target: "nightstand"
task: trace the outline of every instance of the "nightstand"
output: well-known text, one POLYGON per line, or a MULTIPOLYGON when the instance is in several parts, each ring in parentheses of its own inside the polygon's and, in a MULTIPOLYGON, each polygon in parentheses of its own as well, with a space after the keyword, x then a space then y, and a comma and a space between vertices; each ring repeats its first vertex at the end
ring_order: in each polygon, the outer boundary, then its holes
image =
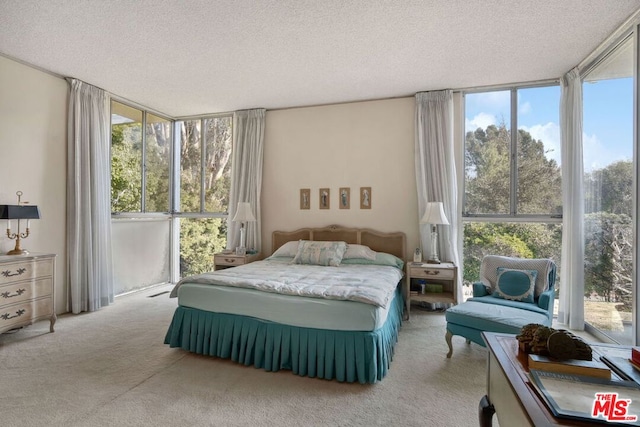
POLYGON ((443 262, 439 264, 406 262, 406 279, 403 285, 403 292, 405 299, 405 318, 409 320, 411 302, 416 301, 432 303, 440 303, 457 304, 457 294, 456 290, 457 276, 457 267, 452 263, 443 262), (426 292, 423 294, 418 291, 418 295, 411 291, 413 279, 413 289, 420 289, 419 281, 424 281, 426 284, 425 288, 426 292), (434 292, 427 292, 432 288, 436 288, 434 292))
POLYGON ((214 255, 214 270, 219 270, 223 269, 237 266, 247 264, 258 260, 261 254, 255 254, 237 255, 234 253, 218 253, 214 255))

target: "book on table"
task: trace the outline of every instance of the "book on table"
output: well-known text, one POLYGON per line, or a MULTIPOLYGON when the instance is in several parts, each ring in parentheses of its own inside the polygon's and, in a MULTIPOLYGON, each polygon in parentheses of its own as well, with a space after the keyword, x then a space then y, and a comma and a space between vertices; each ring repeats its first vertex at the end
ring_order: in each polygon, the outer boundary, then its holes
POLYGON ((600 422, 609 425, 625 425, 640 426, 640 386, 634 382, 621 380, 611 380, 603 378, 545 371, 530 369, 529 376, 534 389, 556 417, 571 419, 587 420, 591 422, 600 422), (620 410, 624 406, 624 411, 620 410))
POLYGON ((611 369, 602 361, 596 359, 590 360, 585 360, 571 359, 562 361, 545 356, 534 354, 529 354, 528 361, 528 368, 544 371, 552 372, 590 376, 607 379, 611 379, 611 369))
POLYGON ((622 379, 633 381, 640 384, 640 365, 635 363, 632 359, 625 357, 609 355, 605 355, 600 358, 604 363, 611 367, 614 372, 622 379))

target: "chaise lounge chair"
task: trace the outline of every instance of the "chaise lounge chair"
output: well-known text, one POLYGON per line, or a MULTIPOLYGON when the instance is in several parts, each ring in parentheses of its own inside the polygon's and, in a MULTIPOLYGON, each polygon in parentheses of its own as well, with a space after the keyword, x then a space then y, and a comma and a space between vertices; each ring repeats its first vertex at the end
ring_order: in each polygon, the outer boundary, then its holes
POLYGON ((481 334, 484 331, 517 334, 524 325, 534 323, 551 326, 552 322, 555 296, 554 286, 556 277, 556 264, 550 259, 528 259, 489 255, 483 258, 480 270, 480 281, 473 284, 473 297, 462 303, 447 309, 445 316, 447 322, 445 338, 449 348, 447 359, 452 356, 452 335, 464 336, 469 344, 472 341, 485 347, 481 334))

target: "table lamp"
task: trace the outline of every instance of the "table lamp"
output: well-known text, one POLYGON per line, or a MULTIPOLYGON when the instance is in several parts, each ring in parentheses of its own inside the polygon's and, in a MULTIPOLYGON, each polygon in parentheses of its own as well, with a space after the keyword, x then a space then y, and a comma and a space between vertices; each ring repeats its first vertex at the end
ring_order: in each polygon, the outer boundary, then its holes
POLYGON ((437 248, 437 225, 450 225, 445 215, 442 202, 427 202, 425 213, 420 222, 422 224, 426 223, 431 224, 431 237, 432 241, 431 248, 431 255, 427 262, 427 263, 440 264, 441 262, 438 257, 437 248))
POLYGON ((15 248, 7 253, 7 255, 22 255, 29 253, 21 248, 21 239, 24 239, 28 237, 30 233, 30 219, 39 219, 40 215, 38 207, 35 205, 28 205, 21 202, 22 191, 18 191, 16 194, 18 197, 18 205, 0 205, 0 220, 3 219, 7 220, 7 227, 6 232, 8 239, 16 239, 15 248), (11 230, 11 220, 17 220, 17 232, 12 234, 11 230), (24 219, 27 219, 26 231, 21 233, 21 225, 20 220, 24 219))
POLYGON ((236 247, 236 255, 244 255, 246 252, 246 222, 252 221, 256 221, 251 209, 250 203, 246 202, 239 202, 237 206, 236 212, 232 220, 234 222, 240 222, 241 225, 240 230, 240 243, 238 247, 236 247))

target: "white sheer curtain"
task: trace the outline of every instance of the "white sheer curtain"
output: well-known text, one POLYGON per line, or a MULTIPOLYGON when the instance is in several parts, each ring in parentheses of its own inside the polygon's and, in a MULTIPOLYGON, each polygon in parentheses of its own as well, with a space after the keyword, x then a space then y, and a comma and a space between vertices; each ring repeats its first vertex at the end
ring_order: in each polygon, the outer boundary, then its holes
MULTIPOLYGON (((438 226, 439 255, 440 259, 453 262, 460 268, 462 267, 457 244, 459 231, 461 226, 461 213, 457 206, 458 194, 454 151, 453 128, 453 95, 451 90, 416 93, 416 100, 415 170, 416 174, 418 205, 418 219, 422 218, 425 212, 427 202, 442 202, 446 216, 450 223, 449 226, 438 226)), ((420 224, 420 233, 421 243, 427 257, 431 255, 431 232, 428 224, 420 224)), ((462 302, 462 274, 458 274, 457 293, 457 300, 462 302)))
POLYGON ((563 205, 563 226, 561 271, 562 275, 559 299, 558 322, 567 325, 570 329, 579 330, 584 330, 584 198, 583 185, 582 108, 582 82, 577 68, 567 73, 561 80, 561 108, 560 115, 561 137, 562 181, 563 205))
POLYGON ((240 238, 240 224, 232 221, 236 211, 238 202, 249 202, 255 217, 257 221, 247 223, 246 236, 246 247, 261 251, 261 211, 260 206, 262 179, 265 118, 266 111, 261 109, 237 111, 234 115, 234 139, 231 187, 230 193, 227 244, 227 248, 232 249, 238 246, 240 238))
POLYGON ((110 98, 104 91, 78 80, 71 79, 68 118, 67 238, 68 251, 69 297, 70 311, 75 314, 85 311, 94 311, 114 301, 111 243, 110 174, 110 98))

